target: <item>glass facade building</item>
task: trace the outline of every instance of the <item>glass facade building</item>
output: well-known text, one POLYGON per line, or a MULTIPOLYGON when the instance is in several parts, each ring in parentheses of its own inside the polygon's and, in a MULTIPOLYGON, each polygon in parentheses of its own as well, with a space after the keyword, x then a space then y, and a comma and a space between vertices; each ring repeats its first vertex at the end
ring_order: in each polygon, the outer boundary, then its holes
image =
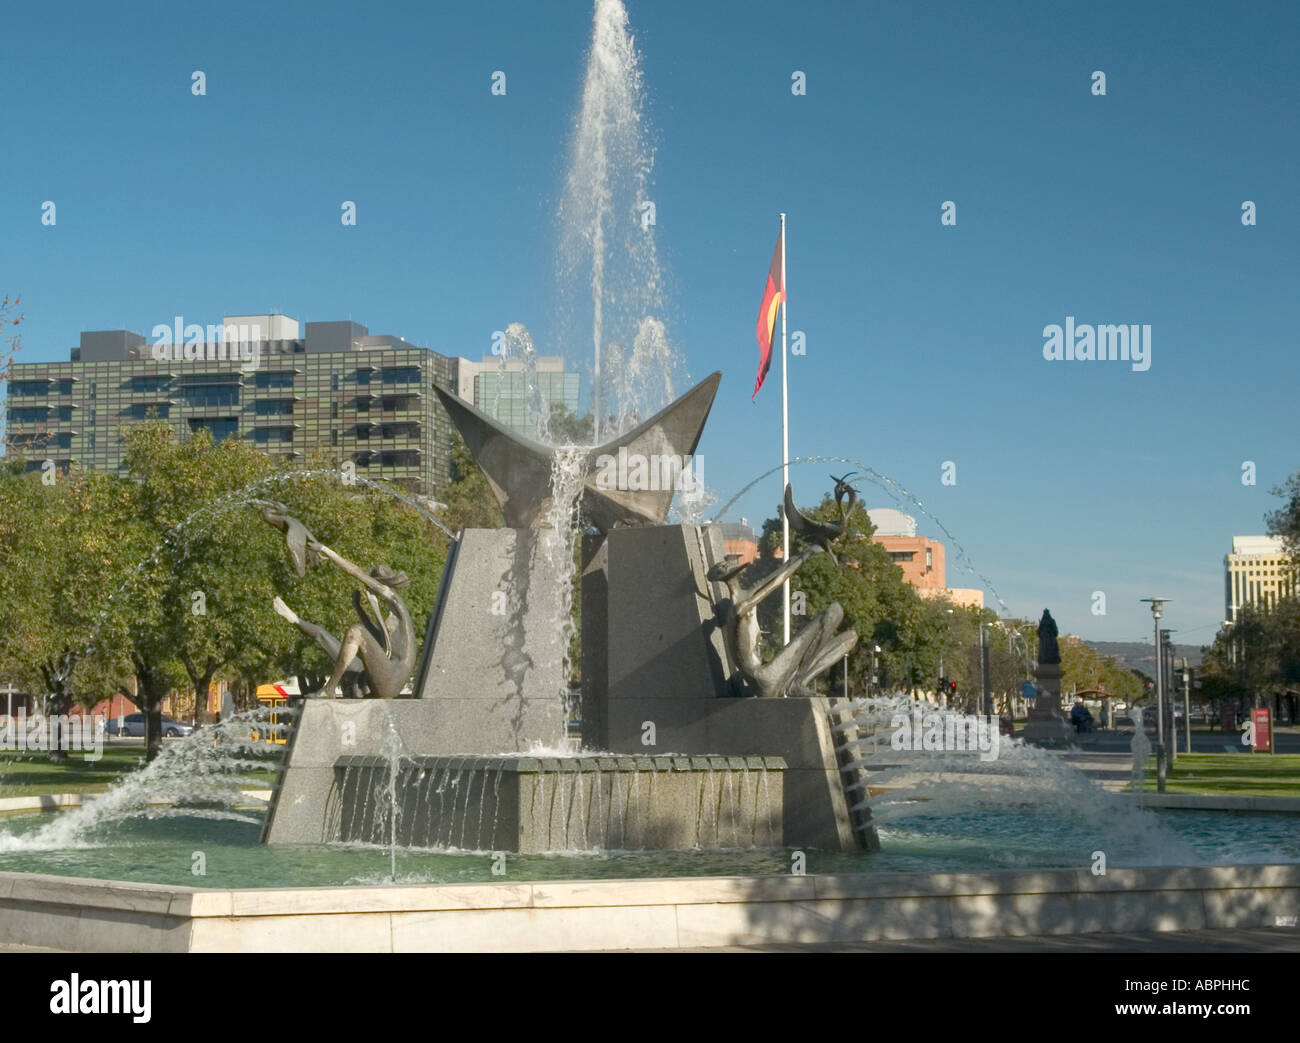
POLYGON ((391 482, 425 494, 448 480, 452 430, 432 388, 457 389, 457 360, 390 336, 372 336, 365 327, 349 322, 306 323, 301 336, 296 322, 283 316, 244 316, 277 336, 245 343, 245 358, 216 340, 179 346, 150 344, 139 334, 123 331, 86 332, 66 363, 14 363, 7 398, 7 440, 11 450, 27 457, 29 469, 39 469, 50 459, 64 473, 73 466, 113 471, 125 470, 123 433, 131 424, 154 417, 168 421, 181 435, 207 428, 215 439, 240 438, 275 457, 305 465, 317 453, 335 465, 351 459, 359 476, 391 482))

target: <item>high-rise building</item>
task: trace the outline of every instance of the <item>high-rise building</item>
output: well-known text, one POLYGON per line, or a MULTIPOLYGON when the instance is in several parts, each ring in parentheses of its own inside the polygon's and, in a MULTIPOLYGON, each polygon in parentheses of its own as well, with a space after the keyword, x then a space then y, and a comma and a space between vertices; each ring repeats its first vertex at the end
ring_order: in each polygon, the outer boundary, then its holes
MULTIPOLYGON (((459 392, 466 386, 492 408, 514 417, 517 392, 501 396, 474 374, 487 368, 385 335, 372 335, 366 327, 350 321, 300 323, 286 315, 227 316, 220 326, 183 325, 179 318, 165 337, 158 326, 152 343, 139 333, 123 330, 83 332, 67 363, 15 363, 8 387, 7 442, 37 470, 49 459, 62 472, 74 465, 109 471, 124 469, 124 428, 153 416, 167 421, 183 435, 206 427, 215 439, 241 438, 273 456, 304 463, 317 454, 332 462, 354 461, 358 475, 428 492, 449 478, 452 427, 433 391, 434 385, 459 392)), ((562 360, 538 360, 543 399, 548 403, 558 387, 567 406, 577 411, 577 374, 564 374, 562 360)))
POLYGON ((242 438, 273 456, 304 461, 318 451, 334 461, 354 460, 359 475, 425 490, 448 477, 450 426, 432 391, 434 384, 454 388, 456 361, 393 336, 376 336, 354 322, 298 322, 284 315, 228 316, 220 327, 183 326, 149 343, 143 335, 125 330, 83 332, 68 362, 15 364, 8 399, 8 443, 37 469, 49 458, 62 471, 75 463, 88 468, 116 471, 124 467, 124 427, 153 416, 168 421, 182 434, 207 428, 215 439, 242 438))
POLYGON ((1233 536, 1231 553, 1225 556, 1225 622, 1235 623, 1241 609, 1248 605, 1266 608, 1276 603, 1279 598, 1296 596, 1296 571, 1292 559, 1286 554, 1281 537, 1262 535, 1233 536))
POLYGON ((502 424, 528 437, 535 437, 538 418, 549 420, 553 406, 561 405, 571 414, 578 414, 580 374, 565 371, 563 358, 559 356, 539 356, 528 362, 521 358, 509 358, 488 355, 477 363, 458 358, 457 394, 502 424))

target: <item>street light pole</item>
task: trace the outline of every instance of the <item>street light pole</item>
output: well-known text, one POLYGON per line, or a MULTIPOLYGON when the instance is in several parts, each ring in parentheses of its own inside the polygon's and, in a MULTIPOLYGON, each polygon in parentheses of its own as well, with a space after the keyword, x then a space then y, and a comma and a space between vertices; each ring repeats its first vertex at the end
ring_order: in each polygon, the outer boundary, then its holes
POLYGON ((990 676, 990 668, 989 647, 985 628, 982 623, 981 628, 981 677, 983 700, 983 714, 987 717, 991 717, 993 712, 990 676))
POLYGON ((1168 694, 1167 704, 1165 708, 1167 729, 1169 737, 1169 764, 1177 763, 1177 740, 1176 717, 1174 709, 1176 702, 1175 680, 1174 682, 1175 669, 1173 653, 1174 647, 1170 636, 1175 630, 1163 628, 1160 632, 1162 643, 1162 660, 1165 671, 1165 690, 1168 694))
POLYGON ((1164 675, 1161 642, 1161 632, 1159 622, 1163 612, 1163 604, 1173 599, 1161 597, 1151 597, 1140 600, 1150 604, 1153 617, 1156 658, 1157 714, 1157 741, 1156 745, 1157 767, 1157 792, 1165 792, 1166 785, 1167 763, 1164 742, 1164 675))

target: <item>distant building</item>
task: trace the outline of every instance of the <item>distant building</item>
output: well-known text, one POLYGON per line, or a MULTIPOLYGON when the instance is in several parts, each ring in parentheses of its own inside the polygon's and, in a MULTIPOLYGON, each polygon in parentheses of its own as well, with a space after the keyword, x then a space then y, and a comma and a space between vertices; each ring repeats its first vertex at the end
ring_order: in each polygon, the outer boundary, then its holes
POLYGON ((729 555, 734 554, 738 555, 740 564, 747 564, 757 559, 759 555, 757 536, 747 520, 742 518, 739 523, 723 523, 719 525, 724 544, 724 552, 729 555))
POLYGON ((565 371, 563 358, 559 356, 537 356, 531 375, 524 359, 488 356, 476 363, 463 358, 457 360, 457 394, 500 423, 526 436, 534 436, 535 414, 540 413, 543 419, 549 418, 552 406, 558 404, 574 415, 578 413, 580 374, 565 371))
POLYGON ((914 517, 892 508, 871 508, 867 513, 875 529, 872 540, 884 548, 902 571, 904 580, 925 597, 947 597, 959 606, 983 607, 984 599, 982 590, 971 588, 946 588, 945 544, 917 535, 917 524, 914 517))
POLYGON ((1225 620, 1229 623, 1236 622, 1240 609, 1248 605, 1266 608, 1276 603, 1279 598, 1296 596, 1296 572, 1292 560, 1285 552, 1281 538, 1267 535, 1233 536, 1231 553, 1225 556, 1225 620))
MULTIPOLYGON (((528 397, 521 360, 485 359, 482 364, 443 355, 390 335, 372 335, 366 327, 350 321, 300 322, 282 314, 226 316, 221 324, 157 326, 152 341, 130 330, 83 331, 67 362, 15 363, 7 387, 7 443, 37 470, 50 461, 62 473, 74 466, 109 471, 125 469, 123 433, 130 424, 154 417, 168 422, 181 435, 206 428, 216 441, 238 437, 274 457, 301 463, 317 453, 336 463, 352 460, 360 477, 383 480, 427 493, 450 478, 451 424, 432 390, 436 386, 452 390, 510 426, 522 427, 528 397)), ((576 413, 579 375, 564 372, 560 358, 537 359, 537 384, 544 409, 557 400, 576 413)))

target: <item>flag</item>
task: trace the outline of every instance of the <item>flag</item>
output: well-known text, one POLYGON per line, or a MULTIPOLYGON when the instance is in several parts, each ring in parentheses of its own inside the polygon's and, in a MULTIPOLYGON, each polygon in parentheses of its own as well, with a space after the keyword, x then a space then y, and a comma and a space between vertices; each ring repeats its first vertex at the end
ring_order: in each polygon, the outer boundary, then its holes
POLYGON ((785 283, 783 263, 783 229, 774 251, 758 316, 756 329, 760 352, 759 367, 752 402, 756 397, 770 369, 775 328, 778 312, 785 302, 785 283))

